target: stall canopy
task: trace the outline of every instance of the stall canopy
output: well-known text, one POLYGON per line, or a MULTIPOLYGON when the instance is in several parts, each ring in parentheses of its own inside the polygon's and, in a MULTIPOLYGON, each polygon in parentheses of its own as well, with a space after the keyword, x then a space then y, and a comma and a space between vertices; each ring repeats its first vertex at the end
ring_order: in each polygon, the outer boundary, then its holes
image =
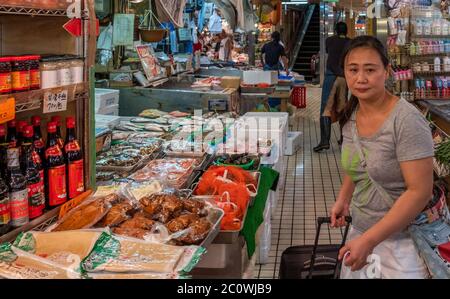
POLYGON ((171 22, 174 26, 179 28, 184 27, 183 14, 184 9, 186 5, 186 0, 155 0, 156 4, 157 12, 160 21, 165 22, 171 22))
POLYGON ((256 17, 254 13, 252 5, 251 0, 213 0, 209 2, 214 3, 217 7, 222 12, 223 16, 228 22, 230 26, 233 30, 239 28, 245 31, 250 31, 255 29, 256 17))

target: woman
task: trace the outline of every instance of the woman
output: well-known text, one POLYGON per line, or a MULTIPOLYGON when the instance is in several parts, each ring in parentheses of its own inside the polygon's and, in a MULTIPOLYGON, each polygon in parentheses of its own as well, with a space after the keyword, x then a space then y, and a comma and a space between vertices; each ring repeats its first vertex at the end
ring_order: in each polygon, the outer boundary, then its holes
POLYGON ((332 226, 337 227, 345 225, 343 216, 351 214, 353 221, 348 243, 339 251, 339 259, 343 259, 342 278, 426 278, 427 270, 416 249, 410 235, 406 232, 406 228, 424 208, 432 197, 433 181, 433 173, 432 158, 434 154, 431 132, 427 122, 417 109, 405 100, 394 96, 385 89, 385 82, 389 76, 389 62, 385 49, 378 39, 368 36, 361 36, 352 41, 343 56, 343 65, 345 77, 352 96, 346 107, 341 120, 343 132, 342 164, 346 174, 339 195, 331 212, 332 226), (374 257, 375 264, 367 265, 368 258, 373 253, 374 257))

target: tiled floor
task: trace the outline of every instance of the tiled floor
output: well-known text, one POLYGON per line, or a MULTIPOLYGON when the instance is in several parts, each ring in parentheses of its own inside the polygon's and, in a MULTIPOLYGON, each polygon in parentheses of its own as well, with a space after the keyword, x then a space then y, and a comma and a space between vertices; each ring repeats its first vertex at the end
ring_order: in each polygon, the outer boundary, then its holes
MULTIPOLYGON (((298 111, 295 126, 289 130, 303 132, 301 149, 293 156, 285 157, 286 173, 286 180, 281 192, 275 214, 271 221, 272 229, 272 240, 268 263, 263 265, 255 265, 255 278, 278 278, 281 255, 286 248, 297 245, 308 245, 313 244, 316 230, 316 217, 327 216, 338 194, 343 177, 343 172, 340 166, 340 151, 337 142, 340 133, 337 124, 333 126, 331 149, 318 154, 313 152, 312 148, 316 146, 320 140, 319 115, 321 88, 307 86, 307 108, 298 111)), ((320 244, 340 243, 341 239, 341 230, 330 230, 325 224, 320 239, 320 244)))

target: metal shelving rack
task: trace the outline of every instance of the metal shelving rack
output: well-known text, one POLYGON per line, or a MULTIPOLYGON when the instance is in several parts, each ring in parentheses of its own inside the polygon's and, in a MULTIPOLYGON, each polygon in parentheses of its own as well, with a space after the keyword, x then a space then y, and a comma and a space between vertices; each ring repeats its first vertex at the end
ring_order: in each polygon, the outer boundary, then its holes
POLYGON ((0 5, 0 14, 24 15, 39 16, 66 16, 67 13, 66 10, 56 9, 50 9, 30 8, 18 6, 4 6, 0 5))
MULTIPOLYGON (((0 98, 14 97, 16 101, 16 114, 29 117, 31 113, 41 113, 44 96, 46 92, 56 92, 63 89, 68 91, 68 106, 72 102, 70 113, 77 116, 77 134, 83 149, 85 161, 85 189, 92 189, 95 183, 92 179, 95 175, 95 138, 91 138, 95 133, 93 116, 94 108, 91 100, 93 84, 90 80, 93 73, 93 66, 95 58, 96 30, 94 0, 81 0, 82 37, 75 39, 79 55, 84 58, 84 74, 85 82, 61 87, 35 90, 7 95, 0 98)), ((46 17, 45 22, 52 22, 58 20, 58 25, 67 15, 67 8, 73 4, 66 0, 60 0, 48 1, 36 0, 32 2, 21 0, 0 0, 0 14, 11 18, 38 17, 46 17)), ((13 241, 19 233, 31 230, 44 230, 58 219, 60 206, 46 212, 40 217, 21 227, 15 229, 0 237, 0 243, 13 241)), ((0 48, 0 55, 4 55, 2 46, 0 48)), ((35 48, 39 50, 39 43, 35 48)), ((15 40, 20 43, 27 42, 15 40)), ((48 36, 49 40, 54 36, 48 36)))

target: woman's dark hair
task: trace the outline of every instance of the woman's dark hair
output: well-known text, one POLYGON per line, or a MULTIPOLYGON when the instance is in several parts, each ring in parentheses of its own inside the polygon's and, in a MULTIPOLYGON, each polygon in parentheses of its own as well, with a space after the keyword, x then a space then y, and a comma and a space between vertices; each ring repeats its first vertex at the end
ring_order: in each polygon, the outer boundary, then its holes
MULTIPOLYGON (((362 48, 369 48, 375 50, 378 54, 385 68, 387 68, 389 64, 389 60, 386 49, 380 40, 372 36, 359 36, 351 41, 344 51, 341 57, 341 65, 342 69, 345 69, 345 62, 347 57, 353 49, 362 48)), ((352 95, 346 105, 343 111, 339 116, 339 121, 341 128, 349 121, 358 104, 358 100, 356 96, 352 95)))
POLYGON ((346 23, 342 22, 338 22, 335 27, 335 30, 338 35, 344 35, 346 36, 348 32, 348 29, 346 23))
POLYGON ((281 40, 281 36, 280 32, 276 31, 274 32, 273 32, 271 36, 274 41, 279 42, 281 40))

